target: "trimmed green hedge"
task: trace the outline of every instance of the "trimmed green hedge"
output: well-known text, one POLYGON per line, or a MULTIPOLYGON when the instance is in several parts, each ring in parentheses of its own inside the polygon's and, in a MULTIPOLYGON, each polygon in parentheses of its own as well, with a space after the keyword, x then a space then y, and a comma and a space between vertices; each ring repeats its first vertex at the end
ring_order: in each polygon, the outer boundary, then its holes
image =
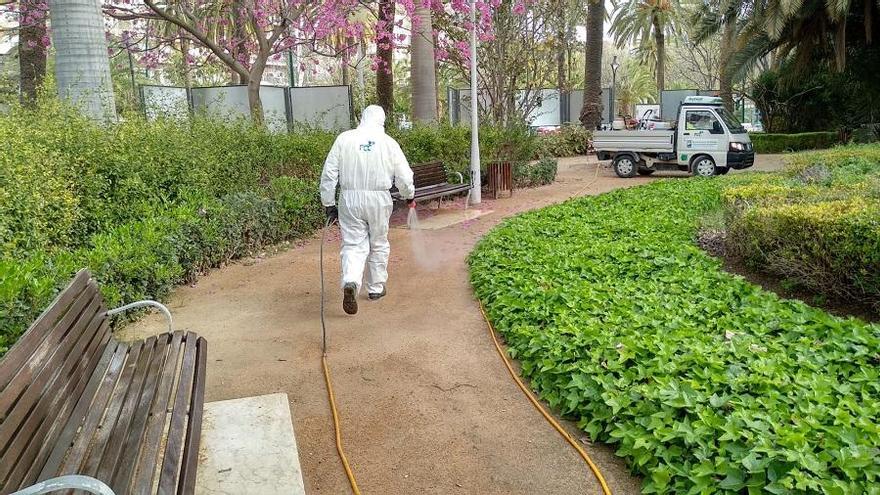
POLYGON ((699 217, 721 206, 721 188, 750 177, 733 176, 709 179, 673 179, 568 202, 511 219, 485 236, 469 259, 473 287, 534 390, 555 409, 574 420, 594 440, 613 444, 634 470, 644 476, 643 493, 694 494, 727 493, 823 494, 878 493, 880 470, 880 358, 880 327, 852 319, 841 319, 797 301, 785 300, 722 270, 721 263, 693 245, 699 217))
POLYGON ((728 253, 741 259, 754 269, 775 274, 820 293, 848 300, 857 300, 880 308, 880 145, 844 147, 792 157, 784 173, 750 184, 731 188, 723 192, 728 253))
POLYGON ((837 132, 830 131, 828 132, 812 132, 792 134, 779 134, 751 133, 750 136, 755 151, 759 153, 779 153, 797 151, 814 150, 818 150, 830 148, 840 143, 840 139, 837 132))

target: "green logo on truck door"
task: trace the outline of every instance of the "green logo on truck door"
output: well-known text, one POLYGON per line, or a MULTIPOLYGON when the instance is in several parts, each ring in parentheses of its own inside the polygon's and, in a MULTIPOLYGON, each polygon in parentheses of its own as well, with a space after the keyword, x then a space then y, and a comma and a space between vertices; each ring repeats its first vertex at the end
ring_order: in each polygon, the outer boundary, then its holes
POLYGON ((683 161, 687 161, 687 159, 688 155, 684 154, 682 154, 680 158, 680 161, 685 162, 683 161))

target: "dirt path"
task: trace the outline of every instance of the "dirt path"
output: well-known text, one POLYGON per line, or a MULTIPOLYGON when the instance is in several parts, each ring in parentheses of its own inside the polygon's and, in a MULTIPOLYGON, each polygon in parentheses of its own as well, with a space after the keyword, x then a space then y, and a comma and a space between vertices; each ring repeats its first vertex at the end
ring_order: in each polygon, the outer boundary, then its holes
MULTIPOLYGON (((562 160, 556 185, 517 192, 512 199, 486 200, 481 208, 494 213, 440 230, 412 232, 398 227, 391 230, 392 255, 388 297, 377 303, 361 301, 361 313, 349 318, 341 312, 337 231, 331 234, 326 249, 330 361, 348 455, 365 494, 469 493, 490 494, 551 494, 600 493, 597 483, 580 458, 539 415, 512 382, 492 345, 469 284, 465 258, 480 237, 506 216, 585 194, 594 194, 646 182, 648 178, 618 179, 611 172, 578 158, 562 160), (425 251, 425 259, 416 259, 416 251, 425 251)), ((321 370, 318 255, 320 237, 280 254, 227 267, 202 278, 196 286, 178 289, 169 303, 179 329, 196 330, 209 341, 207 399, 211 401, 280 392, 289 394, 307 493, 348 494, 348 485, 334 448, 332 427, 321 370)), ((606 446, 592 445, 587 448, 617 495, 639 493, 640 482, 606 446)), ((158 318, 151 317, 122 330, 122 337, 142 337, 162 327, 158 318)), ((773 169, 775 161, 763 161, 773 169)))

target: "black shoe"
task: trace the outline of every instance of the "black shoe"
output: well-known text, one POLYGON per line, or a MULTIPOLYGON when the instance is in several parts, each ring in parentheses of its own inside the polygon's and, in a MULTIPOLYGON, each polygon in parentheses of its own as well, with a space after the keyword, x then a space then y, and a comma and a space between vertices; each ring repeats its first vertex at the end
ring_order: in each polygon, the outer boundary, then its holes
POLYGON ((386 295, 386 290, 383 286, 383 289, 381 293, 369 293, 368 296, 369 299, 374 301, 380 299, 386 295))
POLYGON ((352 315, 356 314, 358 311, 358 306, 356 298, 357 288, 356 284, 352 283, 346 283, 343 288, 343 309, 347 314, 352 315))

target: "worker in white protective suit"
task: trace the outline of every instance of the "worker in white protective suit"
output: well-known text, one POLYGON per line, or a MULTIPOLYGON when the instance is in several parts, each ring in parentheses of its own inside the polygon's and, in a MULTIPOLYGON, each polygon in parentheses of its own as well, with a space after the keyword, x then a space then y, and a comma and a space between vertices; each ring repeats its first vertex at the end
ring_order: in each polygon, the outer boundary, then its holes
POLYGON ((360 292, 366 264, 366 283, 369 300, 378 300, 386 294, 387 268, 390 250, 388 238, 389 221, 393 207, 390 190, 393 184, 412 207, 414 194, 413 173, 398 143, 384 132, 385 114, 383 108, 372 104, 363 111, 361 122, 356 129, 347 131, 337 137, 325 161, 320 184, 321 199, 326 211, 328 223, 338 218, 342 236, 342 265, 343 309, 348 314, 357 314, 357 296, 360 292), (339 205, 336 209, 336 185, 340 186, 339 205))

